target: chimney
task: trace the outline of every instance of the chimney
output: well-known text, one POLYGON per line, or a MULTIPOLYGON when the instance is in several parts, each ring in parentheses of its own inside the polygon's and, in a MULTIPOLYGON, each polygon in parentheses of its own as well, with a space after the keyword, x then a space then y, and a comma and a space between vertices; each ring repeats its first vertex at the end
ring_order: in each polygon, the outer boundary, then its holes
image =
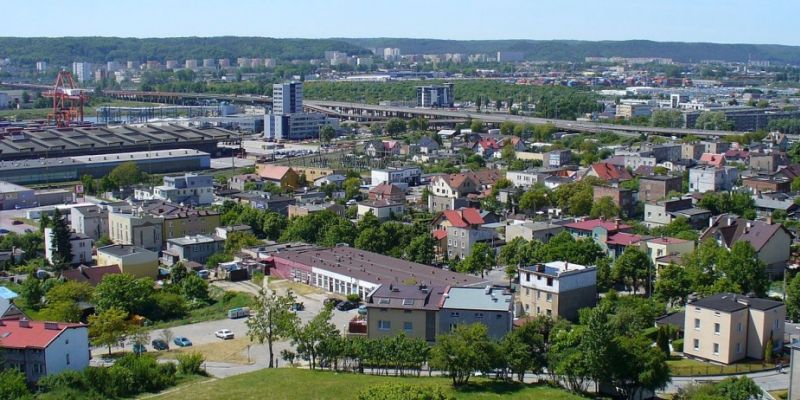
POLYGON ((60 330, 59 325, 57 322, 45 322, 44 324, 44 328, 50 330, 60 330))
POLYGON ((769 215, 768 217, 767 215, 766 223, 770 225, 774 224, 773 223, 773 219, 771 215, 769 215))
POLYGON ((568 270, 568 266, 569 264, 566 260, 564 263, 564 268, 566 272, 568 270))
POLYGON ((492 291, 492 287, 489 285, 488 284, 485 288, 485 293, 486 295, 490 295, 492 291))
POLYGON ((30 325, 29 320, 25 319, 27 318, 23 318, 19 320, 19 327, 24 328, 30 328, 30 325))
POLYGON ((713 217, 709 217, 709 227, 712 227, 714 224, 714 217, 712 216, 713 217))
POLYGON ((614 221, 614 225, 616 230, 619 230, 620 228, 620 220, 619 218, 615 218, 614 221))

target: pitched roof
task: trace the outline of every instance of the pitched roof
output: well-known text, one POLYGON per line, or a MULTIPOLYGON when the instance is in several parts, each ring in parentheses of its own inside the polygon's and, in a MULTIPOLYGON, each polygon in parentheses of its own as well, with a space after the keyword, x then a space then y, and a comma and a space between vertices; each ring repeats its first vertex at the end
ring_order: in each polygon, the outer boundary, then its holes
POLYGON ((610 221, 602 219, 590 219, 592 220, 587 220, 575 222, 564 225, 565 227, 576 230, 590 231, 597 227, 602 227, 610 232, 614 232, 618 231, 625 230, 632 228, 630 225, 619 223, 616 221, 610 221))
POLYGON ((453 227, 464 228, 473 225, 482 225, 484 222, 479 210, 474 208, 464 208, 457 210, 445 210, 443 213, 443 217, 447 219, 453 227))
POLYGON ((621 232, 616 233, 608 236, 606 242, 608 244, 613 244, 623 246, 629 246, 635 243, 639 242, 644 238, 640 235, 621 232))
POLYGON ((62 273, 65 279, 71 280, 79 282, 84 282, 88 283, 92 286, 98 285, 102 280, 105 275, 116 274, 121 274, 122 272, 119 266, 115 264, 114 265, 91 267, 81 266, 74 269, 66 270, 62 273))
POLYGON ((689 241, 687 240, 671 237, 660 237, 658 238, 652 239, 648 242, 652 243, 665 245, 685 243, 689 241))
POLYGON ((84 328, 88 325, 76 323, 62 323, 38 321, 18 320, 2 320, 0 323, 0 337, 2 341, 1 347, 22 349, 27 348, 45 348, 56 338, 67 329, 76 328, 84 328))
POLYGON ((434 239, 439 240, 441 240, 447 237, 447 231, 444 229, 436 229, 432 234, 434 239))
POLYGON ((599 178, 608 181, 614 180, 619 181, 628 180, 632 179, 632 177, 626 168, 620 166, 605 162, 598 163, 592 164, 591 168, 599 178))
POLYGON ((280 180, 292 169, 286 166, 270 165, 266 164, 259 167, 258 173, 261 177, 272 180, 280 180))
POLYGON ((389 196, 394 195, 403 195, 404 191, 399 187, 393 184, 387 183, 382 183, 370 189, 369 192, 371 194, 380 194, 389 196))
POLYGON ((751 221, 732 214, 721 214, 714 219, 710 227, 703 232, 700 238, 701 242, 708 238, 720 238, 728 248, 732 247, 735 242, 740 241, 748 241, 758 253, 772 237, 780 230, 785 230, 782 224, 776 223, 769 224, 762 221, 751 221))
POLYGON ((703 153, 700 158, 699 163, 703 164, 707 164, 716 167, 721 167, 725 162, 725 158, 723 154, 707 153, 703 153))

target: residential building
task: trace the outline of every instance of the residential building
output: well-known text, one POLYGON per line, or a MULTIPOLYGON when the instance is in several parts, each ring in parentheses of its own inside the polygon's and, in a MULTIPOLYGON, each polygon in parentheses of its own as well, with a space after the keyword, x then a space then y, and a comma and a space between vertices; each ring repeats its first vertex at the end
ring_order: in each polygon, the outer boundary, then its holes
POLYGON ((371 172, 371 185, 376 186, 383 183, 393 184, 397 184, 403 188, 410 186, 415 186, 419 184, 421 176, 421 169, 417 167, 391 167, 384 169, 373 169, 371 172))
POLYGON ((88 326, 80 323, 72 323, 33 321, 24 318, 17 320, 0 320, 0 349, 2 349, 5 367, 14 368, 24 373, 29 383, 35 383, 43 377, 60 373, 66 371, 81 371, 89 366, 90 352, 88 333, 88 326))
POLYGON ((498 51, 496 57, 496 61, 499 63, 511 63, 520 62, 524 60, 525 53, 518 51, 498 51))
POLYGON ((772 174, 781 166, 787 165, 786 153, 776 152, 771 152, 769 153, 749 153, 749 163, 750 169, 756 172, 772 174))
POLYGON ((334 203, 325 203, 321 204, 291 205, 287 207, 288 213, 288 218, 291 218, 309 215, 318 212, 329 211, 341 217, 345 217, 346 209, 344 206, 334 203))
POLYGON ((685 160, 699 160, 703 153, 706 152, 706 147, 703 143, 692 142, 688 143, 683 143, 681 146, 681 158, 685 160))
POLYGON ((347 178, 345 175, 339 174, 333 174, 318 178, 313 183, 315 187, 321 187, 325 185, 333 185, 339 187, 342 185, 347 178))
POLYGON ((94 241, 89 237, 85 235, 71 232, 69 237, 70 249, 72 256, 72 260, 55 260, 54 257, 56 253, 56 245, 52 233, 52 228, 44 228, 45 252, 45 257, 50 264, 53 264, 57 261, 64 261, 72 265, 76 265, 84 263, 92 263, 92 252, 94 241))
POLYGON ((497 235, 494 229, 483 227, 486 222, 478 209, 472 208, 462 208, 457 210, 445 210, 438 219, 433 222, 436 228, 446 232, 447 242, 447 254, 449 259, 462 259, 470 254, 475 243, 482 242, 491 242, 496 239, 497 235))
POLYGON ((144 214, 159 218, 163 221, 161 236, 163 240, 190 235, 205 234, 210 234, 214 232, 215 228, 221 225, 219 212, 207 209, 198 209, 174 204, 161 201, 155 201, 151 202, 145 202, 139 205, 139 210, 144 214))
POLYGON ((678 176, 664 175, 650 175, 646 176, 640 177, 639 184, 639 201, 648 202, 657 201, 666 198, 670 192, 682 193, 682 177, 678 176))
POLYGON ((789 382, 788 400, 800 400, 800 341, 794 338, 790 345, 791 353, 790 359, 789 382))
POLYGON ((722 247, 730 250, 736 242, 745 241, 751 244, 756 252, 758 259, 764 263, 771 278, 781 277, 790 257, 793 235, 780 223, 773 223, 770 218, 766 221, 754 221, 739 217, 733 214, 721 214, 709 220, 709 227, 700 235, 699 242, 709 239, 713 239, 722 247))
POLYGON ((206 235, 194 235, 177 238, 167 239, 166 250, 163 250, 161 260, 167 265, 172 265, 178 262, 190 261, 204 264, 210 255, 223 252, 225 248, 225 239, 219 237, 206 235))
POLYGON ((469 201, 465 198, 470 194, 477 193, 491 188, 501 176, 498 170, 483 170, 476 172, 470 172, 447 175, 438 175, 431 179, 429 186, 428 207, 430 212, 438 212, 450 209, 450 210, 467 206, 469 201))
POLYGON ((249 192, 235 194, 231 197, 240 202, 248 204, 254 208, 274 211, 287 217, 289 208, 296 204, 296 199, 292 197, 276 195, 274 195, 268 192, 249 192))
POLYGON ((628 119, 638 117, 649 117, 652 113, 652 107, 647 104, 620 104, 616 106, 616 111, 615 116, 618 118, 623 118, 628 119))
POLYGON ((241 191, 242 192, 248 190, 245 188, 253 188, 256 190, 260 190, 264 187, 265 181, 258 174, 252 173, 254 174, 247 174, 237 175, 231 176, 228 180, 228 185, 229 189, 241 191))
POLYGON ((358 294, 362 299, 366 299, 368 294, 380 285, 396 282, 414 282, 418 284, 423 282, 431 286, 485 286, 488 281, 482 278, 429 266, 350 247, 322 248, 313 246, 308 248, 282 250, 271 254, 273 266, 270 273, 278 278, 294 280, 341 295, 358 294))
POLYGON ((98 285, 106 275, 121 274, 122 272, 121 268, 117 265, 110 265, 90 267, 89 266, 81 265, 79 267, 62 271, 62 276, 64 279, 88 284, 93 287, 98 285))
POLYGON ((632 175, 628 172, 626 168, 622 166, 616 165, 606 162, 601 162, 590 165, 584 176, 593 176, 608 182, 620 182, 633 179, 632 175))
POLYGON ((512 184, 515 187, 529 188, 538 183, 543 183, 546 178, 551 175, 540 170, 534 169, 530 169, 522 171, 506 171, 506 177, 512 184))
POLYGON ((594 238, 596 241, 601 234, 606 235, 610 235, 619 232, 630 232, 633 228, 629 225, 620 223, 619 218, 612 221, 601 219, 591 219, 564 224, 564 226, 568 232, 576 238, 594 238))
POLYGON ((736 167, 728 166, 718 168, 710 166, 701 166, 689 169, 689 191, 703 193, 710 191, 720 192, 732 190, 739 177, 739 172, 736 167))
POLYGON ((72 62, 72 74, 77 82, 82 83, 89 82, 93 80, 92 70, 93 68, 92 64, 87 62, 72 62))
POLYGON ((642 241, 643 250, 650 258, 654 266, 657 265, 657 260, 662 257, 669 255, 676 256, 683 256, 693 251, 695 247, 694 241, 670 237, 659 237, 648 239, 642 241))
POLYGON ((658 144, 650 142, 645 142, 640 145, 640 150, 655 158, 656 162, 660 163, 665 162, 676 162, 681 159, 682 151, 681 143, 664 143, 658 144))
POLYGON ((450 83, 443 83, 445 84, 438 85, 418 86, 416 89, 416 103, 417 107, 453 108, 454 103, 454 84, 450 83))
POLYGON ((790 219, 796 219, 800 210, 800 206, 794 202, 795 197, 794 195, 778 192, 771 193, 759 193, 753 196, 755 210, 758 216, 770 219, 774 212, 779 210, 786 213, 787 217, 790 219))
POLYGON ((597 293, 596 280, 596 268, 592 266, 586 266, 560 261, 556 261, 537 265, 520 268, 520 292, 519 299, 526 314, 532 316, 544 315, 576 321, 578 317, 578 312, 581 308, 592 307, 596 304, 597 293))
POLYGON ((117 244, 97 248, 97 264, 105 266, 110 265, 118 265, 122 273, 129 274, 139 278, 145 277, 156 278, 158 274, 158 253, 137 246, 117 244))
POLYGON ((786 307, 784 303, 773 300, 749 297, 730 293, 721 293, 691 302, 686 306, 684 328, 684 356, 725 364, 730 364, 746 358, 759 360, 763 359, 766 347, 771 343, 775 352, 783 348, 784 324, 786 316, 786 307))
POLYGON ((290 167, 267 164, 256 164, 256 171, 258 175, 266 180, 266 181, 274 183, 283 189, 292 188, 290 189, 295 189, 299 188, 299 175, 290 167))
POLYGON ((623 215, 628 215, 634 211, 636 201, 635 192, 632 190, 619 187, 599 186, 593 186, 593 201, 596 203, 604 197, 609 197, 612 201, 620 210, 623 215))
POLYGON ((546 243, 553 237, 565 229, 562 224, 555 224, 551 221, 529 221, 519 224, 512 224, 507 226, 505 230, 505 241, 509 242, 518 237, 520 237, 528 241, 535 240, 546 243))
POLYGON ((786 193, 791 191, 791 180, 781 174, 762 175, 755 175, 742 178, 742 186, 749 188, 752 193, 757 194, 764 192, 773 192, 786 193))
POLYGON ((14 303, 14 299, 18 297, 18 294, 9 289, 4 286, 0 286, 0 320, 7 319, 15 319, 24 318, 25 316, 24 312, 14 303))
POLYGON ((388 200, 397 203, 401 202, 405 202, 405 191, 398 186, 393 184, 382 183, 374 187, 369 190, 368 197, 371 200, 388 200))
POLYGON ((655 202, 647 202, 644 206, 644 224, 650 228, 667 225, 677 218, 680 217, 686 218, 688 223, 695 229, 701 229, 707 226, 709 219, 712 215, 710 211, 702 208, 695 207, 692 203, 692 198, 669 199, 659 200, 655 202))
POLYGON ((85 235, 96 241, 104 236, 109 236, 109 212, 107 208, 96 205, 88 205, 84 206, 70 207, 70 222, 72 230, 79 234, 85 235))
POLYGON ((369 294, 366 304, 367 310, 367 337, 376 338, 395 336, 402 333, 411 338, 423 339, 429 342, 434 342, 439 329, 437 329, 437 312, 448 287, 422 284, 418 285, 403 285, 390 283, 380 285, 369 294))
POLYGON ((366 200, 358 203, 357 206, 357 213, 358 219, 363 218, 366 214, 371 213, 382 221, 390 219, 394 216, 398 216, 405 213, 405 202, 394 202, 390 200, 366 200))
POLYGON ((710 153, 719 154, 724 153, 731 148, 731 144, 729 142, 718 140, 712 141, 701 141, 700 144, 704 146, 703 153, 710 153))
POLYGON ((724 154, 710 153, 703 153, 698 161, 698 164, 712 167, 716 168, 720 168, 726 164, 726 158, 724 154))
POLYGON ((549 167, 558 168, 569 164, 572 160, 572 155, 571 150, 567 149, 562 149, 558 150, 554 150, 547 152, 543 153, 543 167, 549 167))
POLYGON ((488 286, 484 288, 474 287, 447 287, 441 306, 438 312, 438 333, 443 334, 450 332, 458 325, 479 323, 486 326, 489 337, 495 340, 500 340, 511 331, 513 316, 513 295, 505 289, 499 289, 488 286))
POLYGON ((187 205, 208 205, 212 203, 214 199, 213 186, 213 177, 209 175, 199 175, 192 173, 187 173, 181 176, 167 176, 163 177, 163 185, 154 187, 153 190, 153 199, 166 201, 178 204, 179 203, 187 205))
POLYGON ((305 176, 305 182, 312 182, 329 175, 334 174, 334 170, 330 168, 303 166, 302 166, 303 165, 291 167, 298 176, 305 176))

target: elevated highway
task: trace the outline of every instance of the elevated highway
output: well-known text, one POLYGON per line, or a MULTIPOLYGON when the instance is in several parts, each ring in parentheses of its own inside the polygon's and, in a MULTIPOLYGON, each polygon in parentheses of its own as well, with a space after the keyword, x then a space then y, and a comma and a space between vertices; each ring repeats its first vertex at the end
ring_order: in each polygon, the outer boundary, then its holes
POLYGON ((496 123, 511 122, 529 124, 551 124, 560 130, 596 133, 603 132, 612 132, 624 134, 652 134, 672 136, 694 135, 700 137, 721 137, 731 135, 740 135, 741 132, 692 129, 682 128, 666 128, 643 126, 633 126, 602 123, 563 120, 503 114, 473 112, 456 110, 415 108, 372 105, 368 104, 328 101, 304 100, 304 108, 342 118, 350 116, 354 119, 363 118, 367 116, 389 118, 394 117, 407 118, 422 117, 436 119, 462 120, 471 119, 478 119, 485 122, 496 123))

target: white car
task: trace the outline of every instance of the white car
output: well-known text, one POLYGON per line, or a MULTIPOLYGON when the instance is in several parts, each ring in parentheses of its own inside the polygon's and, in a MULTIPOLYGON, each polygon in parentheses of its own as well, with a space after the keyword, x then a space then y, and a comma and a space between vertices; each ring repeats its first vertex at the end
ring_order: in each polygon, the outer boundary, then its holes
POLYGON ((228 329, 220 329, 214 333, 216 337, 225 340, 232 339, 234 338, 234 334, 228 329))

